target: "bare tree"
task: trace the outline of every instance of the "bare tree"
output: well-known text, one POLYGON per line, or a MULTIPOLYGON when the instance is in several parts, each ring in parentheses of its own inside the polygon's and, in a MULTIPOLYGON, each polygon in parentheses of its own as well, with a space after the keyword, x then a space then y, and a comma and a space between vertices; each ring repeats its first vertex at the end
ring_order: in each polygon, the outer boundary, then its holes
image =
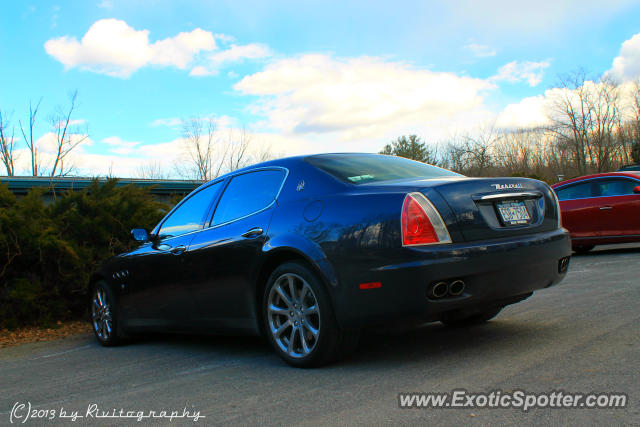
POLYGON ((59 106, 56 112, 51 116, 50 120, 55 137, 56 149, 50 174, 51 177, 58 175, 63 176, 72 171, 73 167, 69 166, 65 169, 64 161, 72 151, 88 138, 88 134, 85 129, 82 130, 72 124, 72 116, 77 106, 77 90, 71 94, 68 109, 64 110, 59 106))
POLYGON ((253 159, 253 163, 260 163, 268 161, 281 156, 281 154, 273 152, 271 145, 267 144, 260 144, 259 148, 254 152, 252 157, 253 159))
POLYGON ((185 167, 176 166, 178 173, 184 177, 193 178, 200 180, 209 180, 228 172, 243 168, 251 164, 268 160, 274 157, 270 147, 264 145, 257 151, 252 149, 255 144, 250 133, 244 126, 239 129, 230 129, 224 132, 216 130, 215 123, 212 119, 195 118, 183 121, 183 138, 185 150, 188 156, 189 166, 185 167))
POLYGON ((216 139, 216 129, 215 122, 209 118, 193 118, 188 120, 183 120, 183 128, 184 146, 189 159, 190 165, 186 171, 178 171, 183 175, 200 180, 207 181, 219 176, 224 164, 227 152, 225 147, 221 153, 216 153, 217 149, 220 145, 216 139), (215 156, 219 156, 218 160, 215 156))
POLYGON ((627 158, 626 163, 630 160, 640 163, 640 78, 634 82, 632 90, 632 113, 630 121, 628 125, 629 129, 626 147, 626 151, 629 153, 629 157, 627 158))
POLYGON ((229 130, 229 134, 227 149, 225 150, 227 154, 227 173, 247 166, 251 161, 248 150, 251 143, 251 137, 244 126, 237 131, 229 130))
POLYGON ((15 176, 15 169, 14 162, 16 159, 14 156, 14 143, 15 141, 14 136, 15 134, 13 126, 11 126, 11 136, 8 136, 7 131, 10 126, 10 122, 5 113, 4 116, 1 110, 0 113, 0 159, 4 165, 8 176, 15 176))
POLYGON ((606 171, 618 166, 624 156, 622 148, 619 142, 615 137, 615 131, 620 126, 622 119, 620 109, 620 93, 618 84, 611 79, 605 78, 600 81, 593 89, 595 93, 593 109, 593 120, 591 132, 592 136, 591 141, 592 145, 593 159, 598 172, 606 171))
POLYGON ((29 124, 26 132, 21 120, 19 122, 20 128, 26 145, 30 152, 31 162, 31 170, 32 176, 38 176, 40 167, 40 160, 38 150, 34 140, 34 131, 37 115, 42 99, 40 99, 34 109, 32 103, 32 102, 29 103, 29 124))
POLYGON ((464 174, 483 176, 491 172, 491 168, 493 164, 493 157, 492 153, 496 140, 496 131, 494 125, 492 124, 480 129, 474 134, 470 134, 464 135, 460 138, 453 139, 445 148, 440 163, 443 167, 447 167, 464 174))
POLYGON ((532 159, 535 146, 532 136, 532 133, 528 130, 515 130, 517 131, 505 132, 496 138, 496 153, 494 157, 495 161, 509 174, 518 173, 528 173, 532 168, 532 159))
POLYGON ((148 179, 169 179, 169 173, 163 169, 162 165, 158 162, 154 161, 147 161, 149 162, 141 163, 136 169, 136 174, 139 178, 148 179))
POLYGON ((556 91, 556 96, 553 101, 553 106, 550 116, 552 124, 548 129, 555 134, 557 142, 569 147, 571 154, 571 161, 578 174, 583 175, 593 170, 600 172, 608 170, 624 161, 626 149, 624 144, 615 136, 623 122, 620 106, 620 90, 618 84, 611 79, 603 78, 596 82, 587 80, 584 71, 578 71, 561 77, 559 82, 560 90, 556 91))
MULTIPOLYGON (((53 135, 55 139, 55 146, 51 162, 51 169, 46 173, 50 176, 62 176, 71 173, 74 169, 73 165, 65 164, 68 156, 75 148, 88 138, 87 131, 74 124, 72 117, 77 107, 77 90, 70 95, 70 102, 68 108, 63 110, 63 107, 58 107, 55 113, 51 115, 50 122, 53 135)), ((34 106, 30 101, 29 106, 29 113, 28 126, 19 121, 20 129, 27 148, 30 154, 32 176, 39 176, 44 174, 42 154, 35 137, 35 130, 37 117, 42 99, 34 106)))

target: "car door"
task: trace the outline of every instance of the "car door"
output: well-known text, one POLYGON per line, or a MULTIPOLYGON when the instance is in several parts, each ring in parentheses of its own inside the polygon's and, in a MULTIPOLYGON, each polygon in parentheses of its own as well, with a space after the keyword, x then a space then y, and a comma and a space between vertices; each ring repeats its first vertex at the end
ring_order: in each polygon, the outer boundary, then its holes
POLYGON ((183 200, 156 228, 155 239, 136 251, 129 264, 129 280, 122 292, 123 307, 130 327, 145 327, 179 325, 187 323, 193 312, 193 302, 183 286, 190 274, 184 257, 195 234, 202 229, 211 211, 212 205, 223 185, 222 180, 206 186, 196 191, 183 200))
POLYGON ((563 226, 569 230, 572 238, 588 238, 600 235, 600 231, 598 223, 599 211, 598 199, 594 193, 594 185, 592 181, 585 181, 570 184, 555 190, 560 203, 563 226))
POLYGON ((600 196, 599 200, 600 222, 603 236, 611 236, 615 237, 635 235, 640 234, 640 194, 634 193, 634 188, 640 185, 640 182, 630 178, 624 178, 608 178, 597 180, 600 196))
POLYGON ((208 228, 195 235, 187 255, 190 269, 194 273, 190 288, 196 307, 196 311, 200 325, 210 330, 220 329, 251 329, 254 325, 254 294, 256 257, 268 238, 268 229, 276 204, 276 200, 286 177, 286 170, 278 168, 252 171, 233 176, 220 197, 208 228))

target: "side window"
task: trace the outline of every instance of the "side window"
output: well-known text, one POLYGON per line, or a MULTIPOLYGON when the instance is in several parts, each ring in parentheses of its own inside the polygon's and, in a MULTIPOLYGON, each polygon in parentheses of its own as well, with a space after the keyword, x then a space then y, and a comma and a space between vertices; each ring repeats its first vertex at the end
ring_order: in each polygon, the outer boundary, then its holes
POLYGON ((216 183, 204 188, 196 193, 189 196, 165 221, 162 225, 158 233, 161 238, 173 237, 190 232, 195 231, 202 228, 204 216, 206 214, 211 202, 216 196, 220 190, 223 181, 216 183))
POLYGON ((600 195, 606 197, 615 196, 630 195, 634 194, 633 190, 636 186, 640 185, 640 182, 630 180, 622 179, 612 179, 608 180, 599 181, 598 184, 600 191, 600 195))
POLYGON ((564 187, 556 191, 559 200, 564 200, 579 199, 593 197, 592 186, 592 182, 585 182, 571 185, 564 187))
POLYGON ((222 224, 251 214, 267 207, 272 203, 281 187, 285 175, 283 171, 279 170, 261 170, 236 176, 230 182, 221 197, 213 217, 212 225, 222 224))

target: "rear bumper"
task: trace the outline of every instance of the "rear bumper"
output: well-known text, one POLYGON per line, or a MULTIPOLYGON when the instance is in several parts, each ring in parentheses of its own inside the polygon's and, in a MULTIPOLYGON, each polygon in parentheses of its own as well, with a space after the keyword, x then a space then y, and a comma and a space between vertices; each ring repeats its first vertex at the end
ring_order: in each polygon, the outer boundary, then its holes
POLYGON ((533 291, 557 284, 564 278, 566 272, 559 269, 560 260, 571 255, 571 245, 568 232, 562 228, 551 232, 494 241, 453 244, 415 248, 399 248, 390 254, 388 250, 383 254, 370 253, 365 257, 354 258, 345 264, 350 265, 340 275, 341 286, 334 290, 334 302, 338 321, 343 328, 359 328, 383 323, 393 319, 418 316, 427 320, 437 320, 443 313, 455 310, 486 306, 504 305, 524 298, 533 291), (461 295, 435 298, 431 295, 433 285, 440 282, 450 283, 461 279, 465 285, 461 295), (380 288, 360 289, 359 283, 380 282, 380 288))

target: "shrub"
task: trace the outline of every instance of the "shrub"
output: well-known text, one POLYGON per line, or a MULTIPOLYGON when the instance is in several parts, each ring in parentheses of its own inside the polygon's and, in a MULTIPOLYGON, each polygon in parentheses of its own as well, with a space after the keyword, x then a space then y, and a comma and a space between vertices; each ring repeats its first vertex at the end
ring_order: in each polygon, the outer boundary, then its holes
POLYGON ((70 193, 58 198, 51 205, 45 205, 41 196, 41 190, 32 190, 25 197, 18 199, 9 191, 7 185, 0 185, 0 328, 37 324, 46 326, 55 321, 80 317, 85 312, 87 287, 90 275, 101 262, 118 253, 132 249, 136 243, 130 238, 130 230, 135 227, 153 228, 170 207, 157 201, 146 190, 132 185, 116 187, 117 180, 113 179, 101 184, 95 179, 86 190, 70 193))

